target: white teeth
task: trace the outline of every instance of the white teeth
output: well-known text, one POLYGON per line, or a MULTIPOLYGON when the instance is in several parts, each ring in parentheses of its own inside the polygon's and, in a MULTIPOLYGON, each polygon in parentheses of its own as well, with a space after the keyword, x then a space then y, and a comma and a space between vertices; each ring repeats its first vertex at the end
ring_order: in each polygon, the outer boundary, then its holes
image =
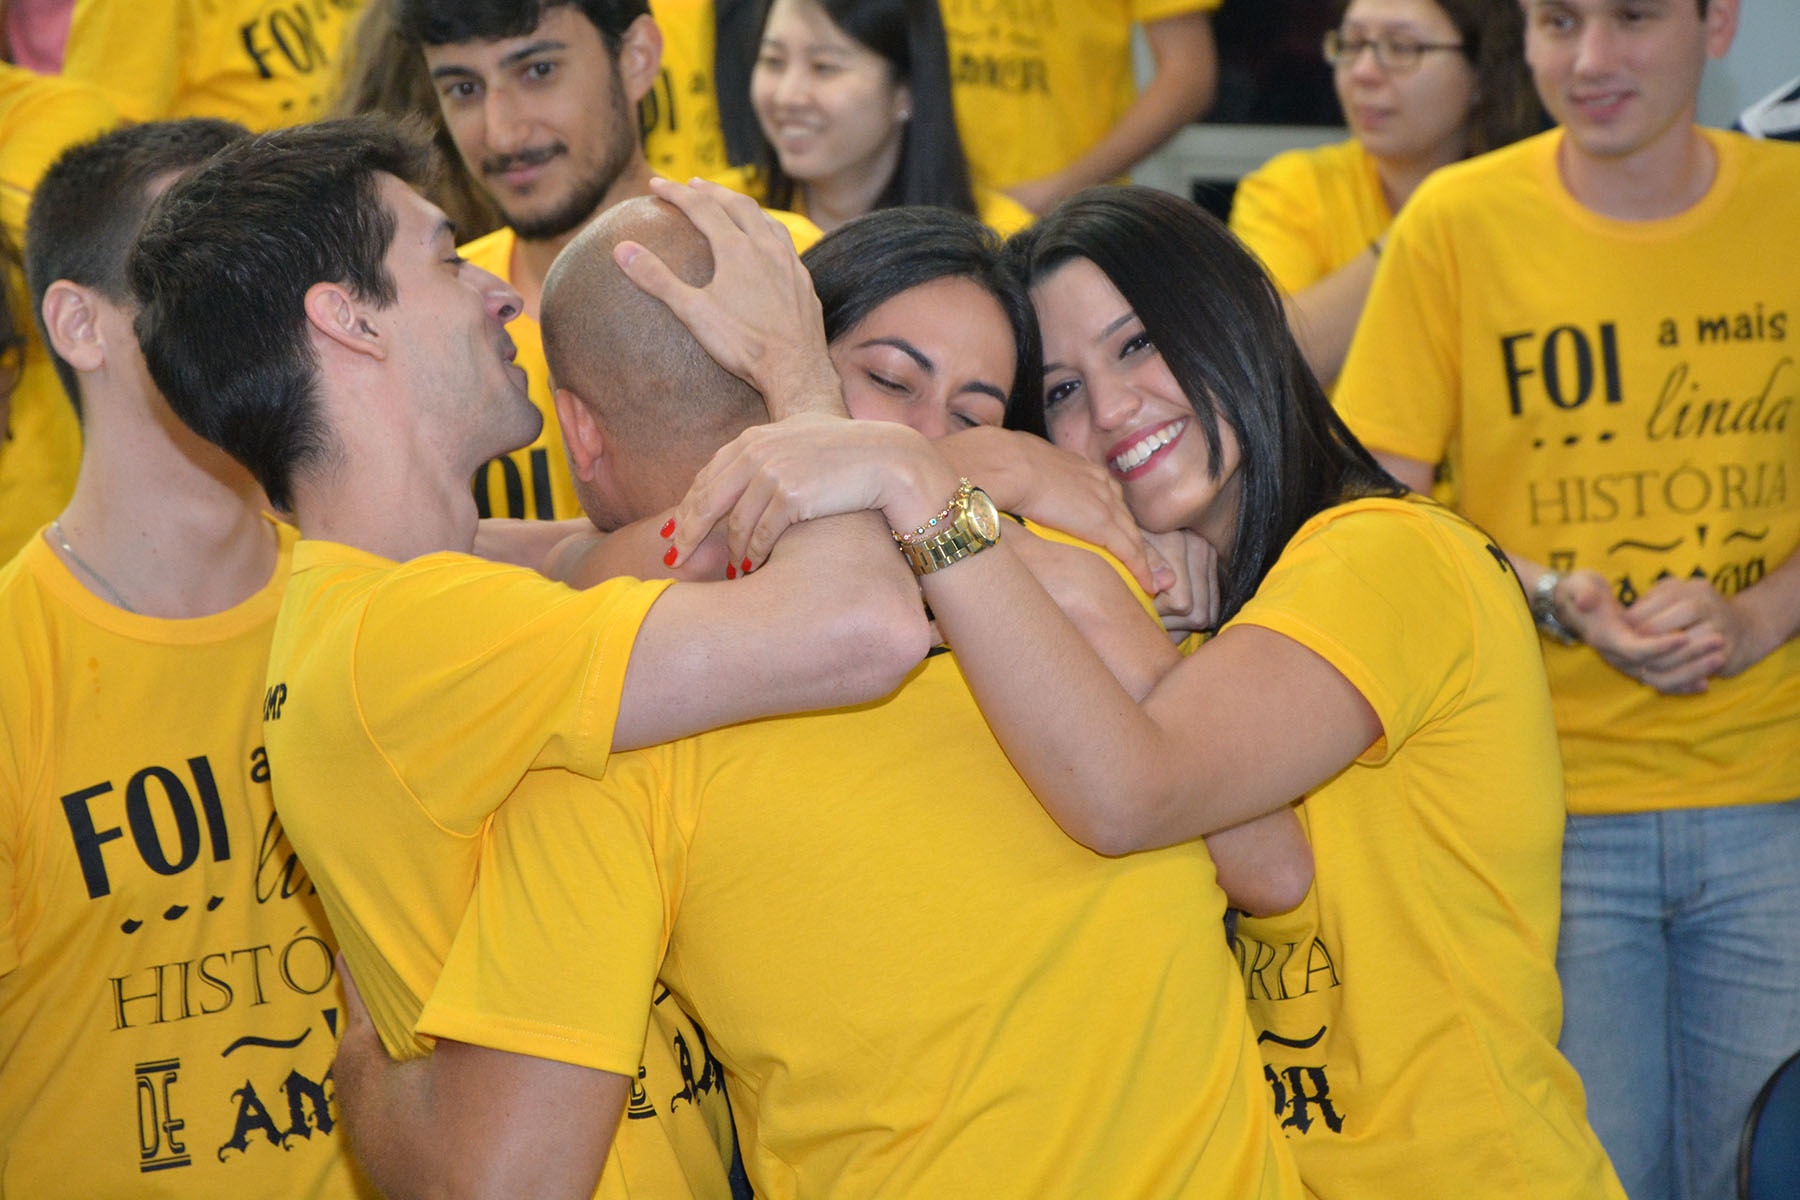
POLYGON ((1176 439, 1185 429, 1188 423, 1187 419, 1182 419, 1146 437, 1109 461, 1109 465, 1118 473, 1127 473, 1144 463, 1158 450, 1176 439))

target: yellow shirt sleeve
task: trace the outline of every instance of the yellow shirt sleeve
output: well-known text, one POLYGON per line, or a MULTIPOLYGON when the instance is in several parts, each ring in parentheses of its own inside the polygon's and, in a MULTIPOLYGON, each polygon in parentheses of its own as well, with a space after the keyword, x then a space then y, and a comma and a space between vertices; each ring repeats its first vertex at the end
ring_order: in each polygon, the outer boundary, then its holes
POLYGON ((363 720, 402 780, 440 825, 469 833, 478 828, 492 812, 491 796, 503 796, 528 769, 558 768, 597 778, 605 772, 631 646, 648 610, 670 581, 613 580, 580 592, 521 569, 494 566, 460 555, 437 553, 398 568, 371 599, 360 627, 353 672, 363 720))

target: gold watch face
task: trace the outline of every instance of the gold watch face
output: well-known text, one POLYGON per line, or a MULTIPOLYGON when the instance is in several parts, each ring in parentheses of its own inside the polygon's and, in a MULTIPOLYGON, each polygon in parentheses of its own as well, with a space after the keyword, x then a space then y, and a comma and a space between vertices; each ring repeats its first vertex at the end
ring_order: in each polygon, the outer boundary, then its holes
POLYGON ((1001 529, 998 513, 989 496, 981 488, 973 488, 967 503, 967 514, 971 529, 984 543, 991 545, 999 540, 1001 529))

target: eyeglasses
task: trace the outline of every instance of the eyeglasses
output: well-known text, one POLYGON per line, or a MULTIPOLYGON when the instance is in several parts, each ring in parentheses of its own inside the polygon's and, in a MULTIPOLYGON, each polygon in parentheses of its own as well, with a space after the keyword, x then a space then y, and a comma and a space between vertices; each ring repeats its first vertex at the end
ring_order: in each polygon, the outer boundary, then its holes
POLYGON ((1350 67, 1366 49, 1372 49, 1378 66, 1383 70, 1395 74, 1405 74, 1417 69, 1425 52, 1440 50, 1464 50, 1462 43, 1425 43, 1411 38, 1391 35, 1373 38, 1346 35, 1341 29, 1331 29, 1324 34, 1322 48, 1324 60, 1334 68, 1350 67))

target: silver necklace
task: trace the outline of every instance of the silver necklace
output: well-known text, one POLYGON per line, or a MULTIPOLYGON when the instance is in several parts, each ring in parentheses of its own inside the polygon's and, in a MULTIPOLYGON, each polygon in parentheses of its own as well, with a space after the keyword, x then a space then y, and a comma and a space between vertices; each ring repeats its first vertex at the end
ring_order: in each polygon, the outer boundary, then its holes
POLYGON ((50 528, 60 548, 70 561, 80 568, 104 589, 113 604, 129 613, 138 612, 125 599, 116 587, 80 556, 69 543, 60 524, 60 517, 51 522, 50 528))

